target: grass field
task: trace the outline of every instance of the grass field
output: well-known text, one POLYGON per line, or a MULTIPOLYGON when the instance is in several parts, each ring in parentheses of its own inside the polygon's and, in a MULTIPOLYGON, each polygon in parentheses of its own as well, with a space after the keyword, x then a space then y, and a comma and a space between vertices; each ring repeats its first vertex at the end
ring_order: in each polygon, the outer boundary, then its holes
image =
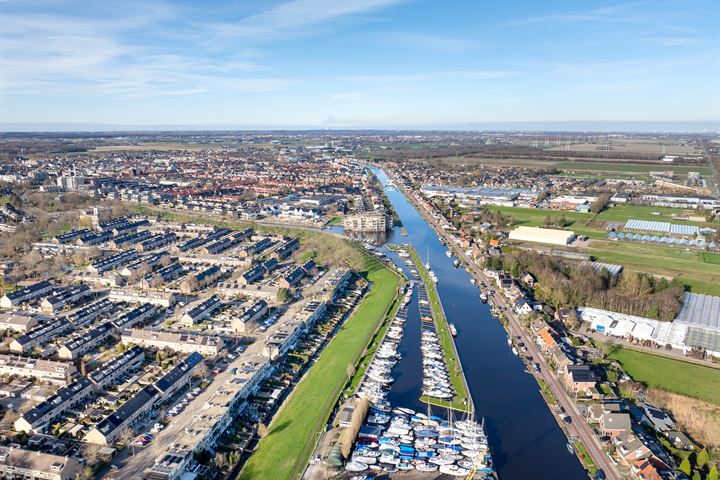
POLYGON ((704 165, 696 165, 690 166, 686 165, 658 164, 631 163, 619 162, 597 162, 561 161, 553 164, 557 169, 562 170, 601 172, 639 173, 640 174, 647 173, 651 171, 672 171, 679 175, 687 175, 688 172, 698 172, 703 176, 712 176, 712 168, 704 165))
POLYGON ((612 147, 608 152, 623 153, 646 153, 661 155, 685 155, 693 153, 702 153, 702 149, 694 145, 684 144, 680 142, 664 141, 661 142, 654 139, 633 139, 625 138, 621 139, 613 138, 605 138, 594 143, 577 143, 567 146, 561 143, 559 146, 552 147, 548 150, 562 151, 591 152, 597 152, 599 148, 606 146, 612 147))
MULTIPOLYGON (((673 221, 672 215, 687 215, 692 212, 681 209, 634 206, 619 206, 610 208, 595 216, 589 213, 569 212, 527 208, 493 206, 488 208, 498 211, 513 218, 517 225, 544 226, 545 216, 558 217, 562 215, 572 223, 566 228, 580 234, 586 235, 593 240, 589 247, 581 250, 594 256, 600 261, 620 264, 629 270, 680 278, 693 292, 715 295, 720 295, 720 270, 717 266, 720 256, 706 252, 688 251, 681 248, 658 245, 606 240, 607 236, 606 224, 616 222, 620 224, 631 218, 642 220, 673 221), (660 215, 653 215, 654 211, 660 215)), ((709 223, 688 221, 682 223, 719 228, 718 222, 709 223)))
POLYGON ((699 255, 702 261, 709 264, 720 265, 720 254, 708 252, 700 252, 699 255))
POLYGON ((260 441, 256 450, 240 472, 239 479, 284 479, 297 478, 306 464, 317 440, 317 435, 324 426, 335 403, 347 379, 347 365, 354 365, 368 344, 381 321, 385 318, 396 295, 400 280, 399 276, 376 260, 367 257, 367 277, 372 283, 371 290, 320 355, 315 364, 296 387, 270 425, 268 435, 260 441))
POLYGON ((716 405, 720 404, 720 370, 704 366, 666 358, 619 347, 615 347, 608 357, 619 362, 628 375, 636 381, 642 382, 651 387, 696 398, 716 405))
POLYGON ((695 293, 703 293, 713 295, 720 295, 720 269, 714 264, 705 262, 700 255, 705 252, 686 251, 680 248, 630 242, 618 242, 602 240, 593 240, 590 247, 583 250, 603 262, 622 264, 627 270, 646 272, 663 276, 678 277, 695 293))

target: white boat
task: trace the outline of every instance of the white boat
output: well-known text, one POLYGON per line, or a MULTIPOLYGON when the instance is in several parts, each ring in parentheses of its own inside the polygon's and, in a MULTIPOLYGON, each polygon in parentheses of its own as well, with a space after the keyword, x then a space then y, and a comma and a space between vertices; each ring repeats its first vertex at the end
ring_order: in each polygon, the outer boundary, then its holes
POLYGON ((441 465, 438 470, 442 473, 453 476, 466 476, 470 473, 470 469, 463 468, 453 464, 448 465, 441 465))
POLYGON ((417 471, 424 472, 432 472, 437 471, 438 467, 435 465, 430 464, 425 462, 418 462, 415 467, 417 471))
POLYGON ((486 294, 485 293, 481 293, 480 296, 480 300, 484 303, 486 303, 488 300, 488 298, 486 294))
POLYGON ((471 278, 470 280, 471 284, 475 285, 476 283, 476 282, 475 278, 471 278))
POLYGON ((449 324, 449 328, 450 332, 454 338, 457 334, 457 330, 453 323, 449 324))
POLYGON ((512 346, 512 342, 511 338, 508 338, 507 340, 508 346, 512 346))
POLYGON ((356 472, 361 472, 367 470, 368 466, 368 465, 362 462, 356 461, 350 461, 352 462, 348 462, 345 466, 346 471, 356 472))
POLYGON ((519 355, 519 353, 517 349, 518 348, 512 347, 512 353, 517 356, 519 355))
POLYGON ((446 252, 445 253, 448 258, 452 257, 452 252, 450 250, 446 250, 446 252))

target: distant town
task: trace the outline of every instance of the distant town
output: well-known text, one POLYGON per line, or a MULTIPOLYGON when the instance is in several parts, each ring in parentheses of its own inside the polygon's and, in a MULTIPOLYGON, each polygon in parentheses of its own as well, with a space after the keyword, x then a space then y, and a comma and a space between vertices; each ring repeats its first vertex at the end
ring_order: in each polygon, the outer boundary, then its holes
POLYGON ((717 480, 720 457, 720 139, 714 135, 552 132, 185 132, 0 134, 0 375, 0 475, 7 478, 184 480, 188 479, 451 478, 520 478, 512 463, 528 448, 531 461, 551 461, 559 478, 663 480, 717 480))

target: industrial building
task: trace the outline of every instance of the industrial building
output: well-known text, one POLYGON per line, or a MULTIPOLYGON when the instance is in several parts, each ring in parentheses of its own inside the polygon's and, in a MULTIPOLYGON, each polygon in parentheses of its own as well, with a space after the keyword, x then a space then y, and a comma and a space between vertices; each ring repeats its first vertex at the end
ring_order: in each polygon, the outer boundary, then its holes
POLYGON ((510 232, 509 237, 512 240, 559 245, 568 245, 574 240, 575 236, 574 232, 565 230, 551 229, 534 227, 520 226, 510 232))

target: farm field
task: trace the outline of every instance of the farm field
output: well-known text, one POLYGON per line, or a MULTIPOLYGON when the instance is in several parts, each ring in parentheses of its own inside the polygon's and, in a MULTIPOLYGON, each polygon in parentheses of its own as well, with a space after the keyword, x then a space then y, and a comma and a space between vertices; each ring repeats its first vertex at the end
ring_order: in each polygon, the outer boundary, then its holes
POLYGON ((601 240, 593 240, 589 248, 582 249, 602 262, 621 264, 627 269, 633 271, 646 272, 661 276, 679 277, 692 292, 714 295, 720 295, 720 270, 717 265, 705 262, 700 254, 705 252, 686 251, 680 248, 630 242, 620 242, 601 240))
POLYGON ((151 143, 147 143, 120 145, 107 145, 95 147, 91 152, 111 152, 134 151, 148 151, 152 150, 163 151, 195 151, 212 149, 221 147, 221 145, 213 144, 192 144, 176 143, 155 142, 151 143))
MULTIPOLYGON (((622 223, 631 218, 673 222, 672 214, 687 214, 681 209, 645 207, 641 206, 620 206, 611 208, 601 213, 593 221, 594 214, 526 208, 492 206, 488 209, 498 211, 515 219, 517 225, 536 226, 543 227, 545 216, 558 217, 562 215, 572 224, 565 228, 593 239, 590 246, 581 250, 594 256, 598 261, 620 264, 630 271, 646 272, 662 276, 679 277, 692 292, 716 295, 720 295, 720 269, 717 262, 720 255, 704 252, 690 251, 675 247, 647 244, 606 240, 606 222, 622 223), (662 215, 651 215, 655 211, 662 215)), ((717 222, 687 222, 676 220, 675 222, 720 228, 717 222)))
POLYGON ((553 162, 553 166, 560 170, 586 171, 595 172, 622 172, 643 174, 652 171, 672 171, 679 175, 687 175, 688 172, 698 172, 703 176, 708 176, 712 175, 712 171, 711 167, 704 165, 688 165, 656 164, 613 162, 560 161, 562 162, 553 162))
POLYGON ((559 151, 593 152, 604 151, 597 148, 604 146, 610 146, 612 149, 607 152, 630 153, 657 154, 658 156, 667 155, 685 155, 695 153, 703 153, 701 149, 693 145, 686 145, 679 143, 668 144, 651 140, 637 139, 607 139, 592 143, 582 143, 572 144, 567 147, 564 145, 550 148, 550 150, 559 151))
POLYGON ((645 383, 651 387, 696 398, 716 405, 720 404, 720 384, 717 380, 720 371, 713 368, 658 356, 646 353, 619 347, 614 347, 608 357, 619 362, 627 373, 633 380, 645 383))
POLYGON ((715 222, 709 223, 704 221, 684 220, 672 218, 673 216, 684 217, 695 217, 699 215, 694 210, 677 208, 624 205, 617 205, 617 206, 609 208, 600 213, 597 218, 598 220, 624 222, 629 219, 633 219, 687 224, 701 226, 716 226, 720 227, 720 222, 715 222))
POLYGON ((702 261, 709 264, 720 265, 720 254, 716 253, 708 252, 700 252, 699 255, 702 261))

